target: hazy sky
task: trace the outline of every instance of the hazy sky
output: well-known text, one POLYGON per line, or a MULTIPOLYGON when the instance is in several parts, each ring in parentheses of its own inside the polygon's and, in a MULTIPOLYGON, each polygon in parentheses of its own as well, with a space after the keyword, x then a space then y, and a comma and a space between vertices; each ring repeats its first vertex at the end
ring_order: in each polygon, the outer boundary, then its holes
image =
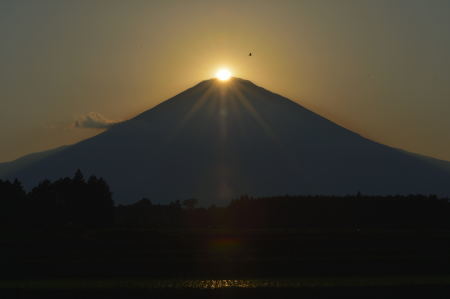
POLYGON ((228 66, 235 76, 247 79, 267 89, 285 96, 346 127, 374 140, 411 151, 450 160, 450 1, 415 0, 293 1, 154 1, 72 0, 36 1, 0 0, 0 161, 12 160, 25 154, 75 142, 101 132, 101 130, 81 128, 73 125, 93 116, 108 122, 127 119, 194 85, 199 81, 213 77, 217 67, 228 66))

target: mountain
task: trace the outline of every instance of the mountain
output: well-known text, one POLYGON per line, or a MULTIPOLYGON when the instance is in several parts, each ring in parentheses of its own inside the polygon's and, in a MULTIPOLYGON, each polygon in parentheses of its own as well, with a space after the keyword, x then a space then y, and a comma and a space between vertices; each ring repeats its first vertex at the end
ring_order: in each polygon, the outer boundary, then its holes
POLYGON ((20 170, 37 162, 66 148, 68 146, 62 146, 50 150, 29 154, 13 161, 9 162, 0 163, 0 177, 8 177, 12 172, 12 174, 16 173, 20 170))
POLYGON ((225 204, 229 199, 245 194, 260 196, 291 194, 353 194, 359 191, 368 194, 405 194, 418 193, 450 196, 450 163, 413 154, 369 140, 328 120, 281 96, 268 91, 246 80, 234 78, 229 81, 206 80, 145 112, 127 121, 115 125, 104 133, 62 149, 8 173, 8 177, 18 177, 29 187, 46 177, 51 179, 72 175, 78 167, 86 174, 95 174, 103 177, 110 183, 116 203, 129 203, 146 196, 155 202, 164 202, 195 197, 205 204, 225 204))

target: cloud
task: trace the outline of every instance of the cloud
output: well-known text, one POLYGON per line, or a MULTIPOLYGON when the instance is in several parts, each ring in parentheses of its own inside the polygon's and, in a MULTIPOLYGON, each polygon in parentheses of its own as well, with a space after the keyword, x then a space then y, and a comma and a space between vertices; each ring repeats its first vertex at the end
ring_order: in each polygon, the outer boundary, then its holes
POLYGON ((100 114, 95 112, 91 112, 86 115, 80 117, 74 122, 73 126, 76 128, 81 128, 102 129, 108 129, 117 123, 119 121, 115 121, 109 120, 100 114))

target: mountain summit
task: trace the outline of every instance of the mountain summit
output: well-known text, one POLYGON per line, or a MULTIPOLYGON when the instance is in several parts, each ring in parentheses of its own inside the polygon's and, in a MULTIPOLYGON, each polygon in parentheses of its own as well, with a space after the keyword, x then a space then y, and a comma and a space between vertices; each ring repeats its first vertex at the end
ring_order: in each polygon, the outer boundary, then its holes
POLYGON ((17 177, 25 182, 26 186, 32 186, 45 178, 53 179, 70 175, 79 167, 85 174, 93 174, 104 177, 111 186, 115 201, 121 203, 133 202, 145 196, 156 202, 165 202, 196 197, 206 204, 225 204, 227 200, 245 194, 264 196, 291 194, 352 194, 358 192, 369 194, 405 194, 416 193, 450 195, 450 163, 416 155, 371 141, 328 120, 281 96, 268 91, 246 80, 233 78, 225 83, 214 79, 204 81, 147 111, 127 121, 115 125, 104 133, 46 155, 29 163, 21 163, 14 169, 14 162, 8 164, 8 173, 3 177, 17 177))

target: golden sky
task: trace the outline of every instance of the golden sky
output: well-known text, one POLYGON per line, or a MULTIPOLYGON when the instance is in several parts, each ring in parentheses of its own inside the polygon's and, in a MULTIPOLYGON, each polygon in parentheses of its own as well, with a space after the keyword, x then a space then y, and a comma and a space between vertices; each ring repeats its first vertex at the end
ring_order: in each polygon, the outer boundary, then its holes
POLYGON ((0 132, 2 139, 0 162, 15 159, 25 154, 75 142, 99 133, 99 129, 76 128, 74 122, 93 112, 107 120, 124 120, 144 111, 203 80, 213 77, 219 67, 228 67, 235 76, 250 80, 258 85, 287 97, 331 120, 376 141, 414 152, 450 160, 450 1, 423 1, 417 0, 389 1, 385 0, 237 1, 94 1, 41 1, 7 0, 0 2, 0 132))

